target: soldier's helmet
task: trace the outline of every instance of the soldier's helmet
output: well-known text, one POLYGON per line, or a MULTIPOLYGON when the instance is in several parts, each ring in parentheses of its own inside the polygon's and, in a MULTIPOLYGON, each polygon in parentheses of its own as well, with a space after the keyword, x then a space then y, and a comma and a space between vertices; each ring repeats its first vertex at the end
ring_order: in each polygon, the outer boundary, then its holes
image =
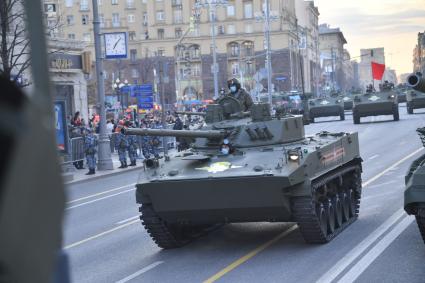
POLYGON ((241 86, 240 82, 235 78, 231 78, 233 79, 229 79, 227 82, 227 83, 229 90, 231 86, 235 85, 238 91, 241 87, 241 86))

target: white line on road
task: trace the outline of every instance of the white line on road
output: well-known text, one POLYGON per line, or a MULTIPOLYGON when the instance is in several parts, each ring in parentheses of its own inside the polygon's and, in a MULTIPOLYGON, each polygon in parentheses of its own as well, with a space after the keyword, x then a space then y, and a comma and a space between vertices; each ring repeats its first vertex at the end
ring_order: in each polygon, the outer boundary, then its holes
POLYGON ((119 225, 135 219, 138 219, 139 217, 139 215, 135 216, 134 216, 123 220, 116 223, 116 225, 119 225))
POLYGON ((362 184, 363 187, 369 186, 368 185, 381 177, 410 158, 414 156, 418 153, 424 149, 422 148, 420 148, 415 151, 397 162, 380 173, 362 184))
POLYGON ((399 219, 405 215, 404 209, 400 209, 395 213, 380 226, 361 242, 348 253, 340 260, 329 270, 316 281, 316 283, 327 283, 332 282, 336 278, 357 258, 368 248, 380 237, 396 223, 399 219))
POLYGON ((92 198, 106 194, 120 190, 131 186, 135 186, 136 184, 137 183, 132 183, 134 184, 131 184, 119 187, 106 191, 98 193, 84 197, 70 201, 67 202, 67 204, 70 204, 84 200, 92 198))
POLYGON ((125 283, 133 279, 150 270, 154 268, 163 263, 165 263, 162 261, 158 261, 149 265, 129 276, 123 279, 116 282, 117 283, 125 283))
POLYGON ((401 222, 394 227, 394 229, 383 238, 347 272, 338 282, 345 283, 350 283, 355 281, 376 259, 380 255, 381 255, 388 246, 414 221, 414 217, 405 217, 402 222, 401 222))
MULTIPOLYGON (((392 180, 390 181, 374 185, 368 187, 368 189, 376 188, 389 185, 392 184, 397 183, 397 180, 392 180)), ((363 197, 362 201, 364 199, 363 197)))
POLYGON ((368 160, 372 160, 380 156, 377 154, 373 156, 368 159, 368 160))
POLYGON ((110 195, 100 198, 90 201, 82 203, 72 206, 66 208, 66 210, 68 210, 83 206, 89 204, 97 202, 101 200, 107 199, 115 196, 120 195, 125 193, 130 192, 135 190, 135 188, 132 188, 115 194, 110 195))
POLYGON ((127 227, 136 223, 139 223, 139 220, 135 220, 130 222, 114 228, 103 232, 90 237, 80 241, 74 243, 64 247, 64 249, 70 249, 78 246, 85 243, 103 236, 109 234, 113 232, 127 227))

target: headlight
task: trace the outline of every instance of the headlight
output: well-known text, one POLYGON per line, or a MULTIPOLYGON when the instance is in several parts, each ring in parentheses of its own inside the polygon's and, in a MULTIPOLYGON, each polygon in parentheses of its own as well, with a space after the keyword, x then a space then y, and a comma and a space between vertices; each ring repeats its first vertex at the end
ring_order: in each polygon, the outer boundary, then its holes
POLYGON ((296 162, 298 162, 300 158, 300 154, 298 150, 289 150, 288 153, 288 157, 289 161, 296 162))
POLYGON ((390 99, 394 99, 395 97, 395 95, 391 95, 387 97, 390 99))

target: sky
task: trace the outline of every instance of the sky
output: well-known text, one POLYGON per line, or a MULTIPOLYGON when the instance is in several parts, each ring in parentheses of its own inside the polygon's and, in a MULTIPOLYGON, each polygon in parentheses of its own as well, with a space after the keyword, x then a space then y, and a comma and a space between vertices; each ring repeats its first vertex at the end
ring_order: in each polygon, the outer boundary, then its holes
POLYGON ((417 33, 425 31, 425 0, 314 0, 315 4, 319 9, 320 14, 319 19, 319 23, 326 23, 333 27, 340 27, 348 43, 345 47, 349 50, 351 57, 360 56, 360 48, 370 48, 385 47, 386 65, 396 70, 398 75, 412 72, 413 68, 413 50, 417 42, 417 33))

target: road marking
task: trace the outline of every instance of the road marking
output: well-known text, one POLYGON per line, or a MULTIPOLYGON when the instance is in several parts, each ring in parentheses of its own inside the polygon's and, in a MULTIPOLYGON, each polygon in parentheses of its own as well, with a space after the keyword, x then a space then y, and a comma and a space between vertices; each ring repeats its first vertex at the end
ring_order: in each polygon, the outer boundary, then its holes
POLYGON ((415 155, 424 149, 423 147, 418 149, 402 159, 398 161, 391 166, 362 184, 363 187, 365 187, 369 185, 371 183, 375 181, 390 171, 415 155))
POLYGON ((332 282, 336 278, 357 258, 368 248, 380 237, 390 229, 399 219, 405 215, 404 209, 400 209, 389 218, 360 243, 349 252, 330 269, 317 280, 316 283, 327 283, 332 282))
POLYGON ((372 160, 380 156, 377 154, 373 156, 368 159, 368 160, 372 160))
POLYGON ((106 199, 119 195, 129 192, 136 190, 134 189, 136 188, 132 188, 115 194, 110 195, 100 198, 90 201, 82 203, 72 206, 66 208, 66 210, 68 210, 72 209, 86 205, 100 201, 106 199))
POLYGON ((123 279, 115 282, 118 283, 125 283, 145 273, 150 270, 151 270, 159 265, 165 263, 162 261, 157 261, 132 274, 127 277, 126 277, 123 279))
POLYGON ((109 234, 115 231, 120 230, 136 223, 137 223, 141 222, 139 220, 135 220, 114 228, 95 235, 80 241, 74 243, 64 247, 64 249, 70 249, 78 246, 98 238, 109 234))
POLYGON ((139 219, 139 215, 135 216, 134 216, 123 220, 116 223, 116 225, 119 225, 135 219, 139 219))
MULTIPOLYGON (((396 180, 392 180, 390 181, 374 185, 368 187, 368 189, 376 188, 389 185, 392 184, 397 183, 397 181, 396 180)), ((367 199, 366 197, 365 199, 367 199)))
POLYGON ((106 191, 98 193, 84 197, 70 201, 69 201, 65 204, 71 204, 76 202, 80 202, 80 201, 92 198, 106 194, 120 190, 131 186, 135 186, 136 184, 137 183, 132 183, 134 184, 131 184, 123 186, 106 191))
POLYGON ((378 256, 382 254, 389 245, 414 221, 414 217, 408 217, 406 216, 400 223, 396 225, 392 231, 390 232, 383 238, 366 254, 337 282, 345 283, 348 282, 350 283, 353 282, 374 262, 378 256))
POLYGON ((222 277, 226 274, 233 270, 256 255, 267 248, 286 236, 295 230, 298 229, 298 225, 293 225, 288 229, 274 238, 258 247, 244 256, 238 259, 223 269, 206 280, 205 279, 204 283, 210 283, 214 282, 222 277))

